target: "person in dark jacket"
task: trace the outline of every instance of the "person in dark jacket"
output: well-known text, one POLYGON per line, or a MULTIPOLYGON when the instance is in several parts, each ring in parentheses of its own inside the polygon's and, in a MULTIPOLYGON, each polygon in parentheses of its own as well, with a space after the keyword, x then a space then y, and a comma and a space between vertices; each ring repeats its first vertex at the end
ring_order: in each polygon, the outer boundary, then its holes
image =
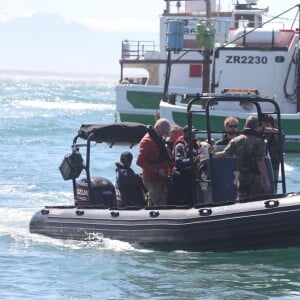
POLYGON ((262 124, 263 128, 262 132, 263 136, 265 139, 266 145, 270 156, 275 178, 276 189, 277 191, 277 186, 279 174, 280 163, 281 157, 281 153, 283 150, 282 144, 284 140, 284 135, 281 136, 281 141, 280 139, 279 132, 277 128, 275 126, 275 122, 273 116, 266 114, 264 114, 262 120, 262 124))
POLYGON ((136 206, 140 207, 144 207, 146 203, 144 195, 144 188, 142 178, 137 174, 134 171, 131 167, 133 157, 130 152, 127 151, 122 153, 120 157, 120 161, 115 163, 117 168, 116 169, 116 188, 119 190, 121 199, 120 199, 119 203, 121 207, 136 206))
POLYGON ((177 139, 174 145, 174 160, 175 164, 173 168, 171 180, 171 204, 180 205, 186 205, 191 206, 195 204, 193 200, 193 188, 194 190, 192 179, 193 174, 199 169, 201 165, 201 161, 208 158, 208 144, 204 142, 201 142, 196 139, 196 135, 197 129, 193 127, 191 133, 188 130, 188 126, 183 127, 183 135, 177 139), (189 154, 189 134, 193 135, 191 137, 193 143, 193 157, 191 158, 189 154))

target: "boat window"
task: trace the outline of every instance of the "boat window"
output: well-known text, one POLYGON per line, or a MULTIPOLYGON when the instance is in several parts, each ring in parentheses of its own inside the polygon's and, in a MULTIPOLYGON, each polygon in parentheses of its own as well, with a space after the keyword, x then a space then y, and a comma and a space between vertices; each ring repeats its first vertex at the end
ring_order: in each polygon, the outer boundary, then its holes
POLYGON ((235 26, 236 28, 243 27, 254 27, 255 25, 255 15, 243 14, 239 14, 235 16, 235 26))

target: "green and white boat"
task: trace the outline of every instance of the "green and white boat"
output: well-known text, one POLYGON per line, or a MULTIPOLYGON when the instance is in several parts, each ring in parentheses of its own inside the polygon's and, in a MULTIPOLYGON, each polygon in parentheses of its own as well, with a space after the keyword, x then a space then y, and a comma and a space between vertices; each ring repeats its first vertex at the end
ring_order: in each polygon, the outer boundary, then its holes
MULTIPOLYGON (((227 12, 223 11, 216 1, 167 1, 165 10, 160 18, 160 47, 156 47, 155 43, 127 40, 122 42, 121 75, 120 82, 116 87, 117 110, 120 116, 121 121, 133 121, 149 124, 153 123, 157 117, 166 117, 173 123, 182 126, 186 125, 186 104, 189 99, 187 94, 222 94, 224 90, 234 88, 236 92, 247 93, 247 90, 254 90, 262 96, 274 99, 279 104, 282 115, 282 127, 285 134, 285 152, 300 152, 300 87, 299 76, 300 70, 299 29, 299 20, 294 24, 284 16, 293 14, 297 16, 300 5, 296 5, 273 18, 268 18, 266 9, 256 8, 257 2, 249 0, 244 4, 235 4, 233 11, 227 12), (133 69, 143 69, 147 75, 134 78, 126 75, 133 69)), ((232 115, 238 117, 242 126, 245 118, 256 110, 247 103, 236 103, 233 105, 223 104, 211 107, 212 122, 219 124, 218 129, 223 131, 223 122, 225 116, 232 115)))

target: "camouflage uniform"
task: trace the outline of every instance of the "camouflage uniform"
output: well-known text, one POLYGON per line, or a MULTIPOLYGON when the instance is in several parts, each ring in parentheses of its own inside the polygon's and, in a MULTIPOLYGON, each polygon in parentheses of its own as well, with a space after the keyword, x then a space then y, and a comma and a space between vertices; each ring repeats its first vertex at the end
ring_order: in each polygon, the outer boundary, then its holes
MULTIPOLYGON (((274 173, 274 177, 276 185, 276 189, 277 188, 277 184, 279 173, 279 169, 281 157, 280 155, 281 153, 281 146, 279 136, 278 134, 270 133, 265 133, 265 136, 267 140, 267 148, 270 156, 273 169, 274 173)), ((284 139, 284 136, 282 136, 282 139, 284 139)))
POLYGON ((266 153, 265 144, 262 138, 253 130, 249 129, 245 129, 240 136, 238 136, 230 141, 230 142, 224 150, 226 156, 237 155, 237 161, 239 174, 238 183, 238 191, 237 200, 242 198, 249 197, 257 195, 264 194, 262 182, 262 177, 259 171, 256 160, 263 160, 266 153))

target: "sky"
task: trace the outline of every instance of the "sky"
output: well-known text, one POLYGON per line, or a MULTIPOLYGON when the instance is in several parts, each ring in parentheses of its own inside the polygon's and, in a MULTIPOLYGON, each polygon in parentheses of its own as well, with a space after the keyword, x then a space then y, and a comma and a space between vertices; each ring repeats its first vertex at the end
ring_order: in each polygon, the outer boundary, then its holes
POLYGON ((104 30, 111 31, 136 29, 147 32, 157 32, 158 28, 158 17, 163 10, 165 1, 161 0, 153 0, 149 1, 141 0, 120 0, 116 1, 92 0, 0 0, 0 22, 2 23, 17 18, 29 17, 38 12, 54 13, 60 15, 68 22, 75 21, 83 24, 94 30, 104 30))
MULTIPOLYGON (((154 33, 158 39, 159 25, 159 16, 165 7, 165 0, 120 0, 116 1, 94 0, 0 0, 0 27, 9 22, 20 19, 26 19, 28 20, 38 13, 54 14, 62 18, 65 22, 70 23, 75 22, 80 24, 92 32, 104 32, 114 34, 119 38, 121 33, 125 33, 134 39, 133 35, 138 33, 143 36, 144 40, 149 40, 148 35, 152 40, 154 33)), ((273 0, 260 0, 257 7, 270 7, 269 14, 275 15, 297 4, 297 0, 286 0, 282 2, 273 0)), ((106 66, 109 60, 114 66, 118 64, 120 49, 110 56, 98 58, 105 60, 106 66)), ((224 8, 231 10, 233 0, 216 0, 224 8)), ((0 61, 0 68, 9 68, 9 59, 8 54, 4 61, 0 61)), ((32 58, 32 65, 34 69, 45 70, 46 66, 35 66, 32 58)), ((28 65, 19 63, 24 68, 28 68, 28 65)), ((78 65, 78 71, 84 70, 78 65)), ((61 63, 58 71, 63 69, 61 63)), ((12 67, 17 68, 17 66, 12 64, 12 67)), ((5 47, 2 40, 2 48, 5 47)), ((56 70, 53 67, 50 71, 56 70)), ((245 2, 240 0, 240 4, 245 2)), ((17 55, 14 51, 12 54, 17 55)), ((75 65, 72 70, 76 69, 75 65)), ((40 65, 42 60, 39 60, 40 65)))
MULTIPOLYGON (((0 22, 4 22, 16 18, 29 17, 38 12, 54 13, 63 17, 68 21, 76 21, 86 25, 95 30, 107 30, 111 31, 120 30, 129 30, 138 28, 146 32, 157 32, 158 28, 158 18, 165 6, 165 0, 120 0, 116 1, 92 0, 0 0, 0 22)), ((258 7, 270 7, 270 13, 277 14, 299 3, 294 0, 286 0, 282 2, 277 0, 258 0, 258 7)), ((234 0, 216 0, 220 4, 222 8, 230 9, 234 0)), ((243 0, 238 1, 243 4, 243 0)))

